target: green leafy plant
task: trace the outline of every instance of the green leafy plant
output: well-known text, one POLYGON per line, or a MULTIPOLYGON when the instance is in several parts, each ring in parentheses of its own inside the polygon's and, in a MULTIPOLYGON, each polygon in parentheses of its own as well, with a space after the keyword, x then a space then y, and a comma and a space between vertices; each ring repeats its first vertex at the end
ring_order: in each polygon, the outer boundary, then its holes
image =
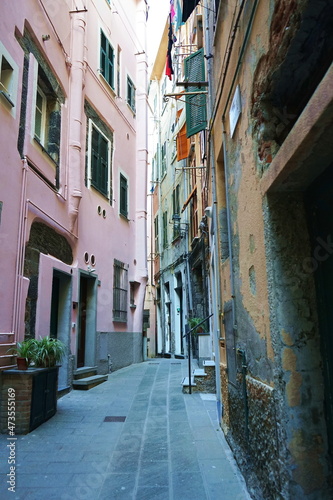
POLYGON ((66 352, 66 347, 64 343, 57 339, 47 336, 35 341, 36 348, 34 352, 33 359, 36 367, 52 367, 61 362, 66 352))
POLYGON ((26 359, 28 363, 35 358, 34 357, 34 356, 36 348, 36 340, 34 339, 28 339, 21 342, 17 342, 16 346, 9 349, 8 352, 12 352, 18 356, 16 357, 24 358, 26 359))
POLYGON ((191 332, 194 334, 201 333, 205 331, 206 327, 206 322, 204 322, 204 318, 198 317, 188 318, 188 322, 190 329, 195 329, 191 332))

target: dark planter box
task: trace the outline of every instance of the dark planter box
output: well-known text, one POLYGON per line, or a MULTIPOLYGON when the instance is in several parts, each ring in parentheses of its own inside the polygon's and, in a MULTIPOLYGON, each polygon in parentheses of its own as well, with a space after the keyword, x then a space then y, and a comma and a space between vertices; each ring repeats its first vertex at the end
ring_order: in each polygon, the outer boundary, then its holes
POLYGON ((27 434, 53 416, 57 410, 57 398, 58 376, 59 366, 50 368, 28 368, 28 370, 21 370, 13 369, 2 372, 1 377, 1 409, 0 413, 1 421, 1 433, 8 433, 8 415, 15 407, 15 422, 14 434, 27 434), (15 406, 8 406, 9 394, 13 395, 13 389, 15 392, 15 406))

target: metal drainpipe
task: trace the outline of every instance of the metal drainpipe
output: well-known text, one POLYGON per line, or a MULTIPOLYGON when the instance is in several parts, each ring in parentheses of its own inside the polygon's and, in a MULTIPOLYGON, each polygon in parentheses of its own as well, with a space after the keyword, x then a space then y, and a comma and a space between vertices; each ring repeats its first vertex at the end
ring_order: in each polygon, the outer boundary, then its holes
POLYGON ((237 353, 241 355, 242 365, 242 386, 243 390, 244 406, 245 429, 245 437, 246 443, 248 443, 249 435, 249 419, 248 400, 246 384, 247 368, 246 355, 245 350, 239 349, 237 349, 237 353))
MULTIPOLYGON (((214 142, 212 134, 210 137, 211 142, 210 153, 210 160, 212 175, 212 218, 214 225, 214 268, 211 278, 213 298, 212 305, 212 309, 213 313, 215 330, 213 333, 213 343, 215 354, 215 376, 216 388, 217 406, 218 422, 220 423, 222 416, 222 396, 220 372, 220 350, 219 339, 221 334, 219 326, 219 319, 221 307, 221 289, 219 267, 219 254, 217 232, 218 223, 217 212, 216 176, 215 167, 214 142)), ((212 58, 207 58, 207 67, 209 90, 208 97, 210 117, 212 117, 213 109, 213 88, 212 67, 212 58)), ((210 47, 209 30, 205 30, 205 48, 210 47)), ((209 9, 205 9, 205 24, 209 27, 209 9)))
POLYGON ((155 77, 155 81, 158 87, 158 132, 158 149, 157 153, 158 175, 158 206, 159 204, 158 213, 158 231, 159 235, 158 242, 158 246, 160 269, 160 325, 162 340, 162 346, 158 345, 158 331, 157 334, 157 353, 159 347, 163 348, 162 349, 162 354, 165 350, 165 335, 164 331, 165 319, 165 311, 164 288, 162 268, 162 253, 163 247, 161 235, 161 231, 163 219, 162 214, 162 209, 161 176, 161 104, 160 100, 161 94, 161 87, 160 82, 155 77))
POLYGON ((28 165, 25 155, 22 159, 22 179, 20 201, 19 223, 19 227, 17 247, 16 256, 17 254, 15 273, 14 296, 14 304, 12 324, 12 331, 14 334, 14 342, 20 340, 20 329, 21 319, 20 317, 22 301, 23 280, 24 268, 24 262, 26 238, 27 224, 27 204, 26 200, 27 178, 28 165))
POLYGON ((228 185, 229 173, 228 162, 228 158, 226 146, 226 133, 224 125, 224 119, 222 120, 223 142, 224 170, 225 172, 225 182, 226 204, 227 217, 228 239, 229 258, 230 274, 230 287, 232 303, 232 312, 233 330, 235 331, 237 328, 236 323, 235 300, 234 270, 233 265, 233 259, 232 236, 231 220, 230 209, 230 197, 228 185))

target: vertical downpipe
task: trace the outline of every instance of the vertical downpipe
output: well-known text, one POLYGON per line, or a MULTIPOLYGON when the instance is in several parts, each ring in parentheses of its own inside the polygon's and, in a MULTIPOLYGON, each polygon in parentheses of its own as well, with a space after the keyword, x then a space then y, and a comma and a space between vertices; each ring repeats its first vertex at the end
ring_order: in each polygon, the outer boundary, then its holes
POLYGON ((26 196, 27 174, 27 169, 28 165, 25 156, 22 160, 22 179, 20 203, 20 210, 19 229, 17 246, 16 259, 15 281, 14 294, 14 306, 13 315, 12 330, 14 333, 14 342, 21 340, 23 332, 20 331, 20 317, 22 301, 22 284, 24 268, 25 240, 27 222, 26 207, 26 196))
MULTIPOLYGON (((218 232, 217 196, 216 189, 216 174, 215 165, 214 142, 213 134, 211 137, 210 157, 212 182, 212 201, 214 236, 213 259, 214 265, 213 270, 210 268, 210 278, 212 289, 212 295, 213 299, 211 308, 213 313, 213 323, 214 327, 213 336, 213 343, 215 354, 215 377, 216 387, 217 409, 218 422, 220 423, 222 418, 222 393, 220 371, 220 345, 219 341, 220 335, 220 328, 221 292, 219 263, 218 232)), ((207 63, 208 83, 209 87, 208 98, 208 111, 211 120, 213 109, 213 86, 212 61, 209 57, 207 63)), ((205 32, 205 44, 206 50, 211 48, 210 32, 207 28, 205 32)), ((205 12, 205 24, 209 27, 210 18, 209 20, 210 12, 206 7, 205 12)))
POLYGON ((140 120, 136 130, 136 170, 132 173, 135 178, 135 187, 136 191, 135 200, 135 226, 132 226, 135 233, 135 257, 137 262, 136 281, 140 283, 137 299, 139 306, 134 314, 134 332, 142 332, 143 328, 143 308, 146 285, 148 277, 147 258, 147 250, 146 246, 147 238, 147 176, 148 154, 148 146, 147 142, 148 134, 147 93, 148 85, 148 72, 146 40, 146 4, 144 0, 141 0, 137 8, 136 21, 136 32, 139 43, 138 52, 136 56, 137 87, 136 92, 136 113, 140 120))
POLYGON ((85 64, 84 60, 85 40, 85 31, 86 27, 85 12, 78 11, 71 13, 72 25, 71 56, 71 60, 72 64, 70 77, 69 114, 68 129, 69 141, 67 171, 69 192, 68 209, 70 224, 70 229, 73 233, 78 218, 79 206, 82 196, 82 171, 84 170, 81 165, 82 159, 81 151, 82 151, 81 139, 83 104, 83 92, 85 77, 85 64))

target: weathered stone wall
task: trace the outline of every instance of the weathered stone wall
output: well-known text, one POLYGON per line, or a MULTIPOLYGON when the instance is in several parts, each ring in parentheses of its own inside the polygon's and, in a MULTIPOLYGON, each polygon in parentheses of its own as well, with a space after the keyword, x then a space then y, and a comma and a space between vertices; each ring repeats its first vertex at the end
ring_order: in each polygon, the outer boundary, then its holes
POLYGON ((321 363, 320 341, 318 326, 314 277, 307 265, 311 253, 302 194, 281 194, 269 195, 265 212, 268 262, 270 309, 272 339, 275 356, 275 392, 279 415, 279 426, 283 431, 284 437, 280 434, 280 453, 283 458, 288 475, 289 484, 286 498, 330 498, 327 489, 327 480, 330 474, 327 458, 328 449, 326 425, 324 415, 323 377, 321 363))
POLYGON ((98 374, 105 374, 109 372, 108 358, 107 356, 109 353, 111 364, 112 362, 111 370, 114 371, 134 363, 138 363, 143 361, 143 339, 142 332, 97 332, 96 346, 97 358, 98 374))

